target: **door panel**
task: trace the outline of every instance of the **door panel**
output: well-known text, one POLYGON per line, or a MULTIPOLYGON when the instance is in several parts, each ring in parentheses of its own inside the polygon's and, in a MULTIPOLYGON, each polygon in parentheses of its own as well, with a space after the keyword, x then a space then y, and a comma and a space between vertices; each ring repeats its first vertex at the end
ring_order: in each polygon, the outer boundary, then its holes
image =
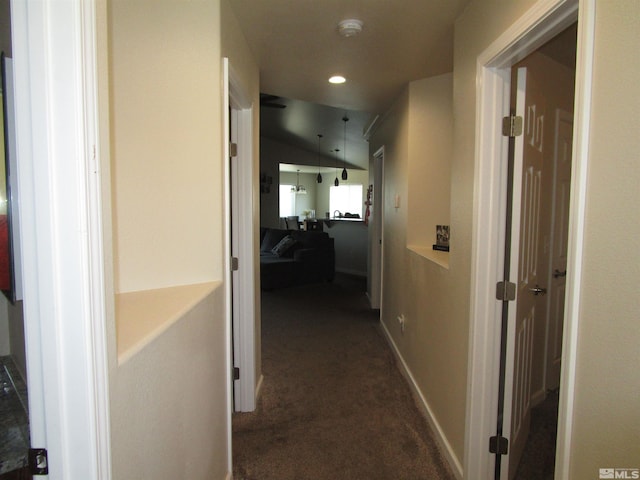
POLYGON ((547 343, 548 347, 546 381, 546 389, 554 389, 559 386, 562 349, 562 334, 564 315, 564 302, 566 287, 566 279, 569 224, 568 220, 570 195, 572 152, 573 117, 570 113, 557 109, 555 123, 554 158, 553 211, 551 266, 551 279, 549 287, 550 307, 548 335, 547 343))
POLYGON ((533 291, 539 286, 538 258, 540 235, 540 213, 543 169, 544 131, 546 104, 543 94, 525 67, 517 69, 516 114, 524 117, 524 135, 515 139, 514 160, 513 245, 518 245, 512 251, 511 265, 518 269, 510 275, 517 280, 515 315, 511 315, 507 336, 507 367, 505 377, 505 430, 509 435, 508 468, 502 470, 502 479, 513 479, 525 447, 530 425, 531 397, 531 381, 534 327, 543 308, 539 302, 540 296, 533 291))

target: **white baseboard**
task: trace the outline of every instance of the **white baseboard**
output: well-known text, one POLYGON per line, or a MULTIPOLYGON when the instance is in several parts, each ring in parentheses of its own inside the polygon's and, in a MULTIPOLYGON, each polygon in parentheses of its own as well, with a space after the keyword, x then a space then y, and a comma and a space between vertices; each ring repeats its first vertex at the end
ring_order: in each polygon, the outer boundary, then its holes
POLYGON ((363 272, 355 270, 349 269, 340 268, 336 267, 335 270, 336 273, 340 273, 357 276, 363 277, 367 277, 367 272, 363 272))
POLYGON ((255 401, 256 405, 257 405, 259 397, 260 397, 263 385, 264 378, 265 377, 261 374, 258 380, 255 391, 255 401))
POLYGON ((462 480, 463 476, 463 467, 451 446, 425 398, 419 388, 413 376, 393 339, 384 322, 380 322, 383 333, 393 352, 402 367, 401 372, 408 381, 413 392, 419 400, 419 406, 429 425, 433 431, 440 448, 458 480, 462 480))

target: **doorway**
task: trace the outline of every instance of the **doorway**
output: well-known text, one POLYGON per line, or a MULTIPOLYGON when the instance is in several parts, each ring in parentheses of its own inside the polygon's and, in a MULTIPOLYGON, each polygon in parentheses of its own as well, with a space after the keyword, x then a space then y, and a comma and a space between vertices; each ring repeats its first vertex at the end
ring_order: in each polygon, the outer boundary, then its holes
POLYGON ((258 391, 255 355, 256 349, 256 333, 260 323, 256 314, 257 304, 255 293, 254 240, 253 212, 254 194, 253 183, 252 124, 253 108, 252 103, 243 90, 226 57, 224 63, 225 84, 227 88, 225 94, 228 104, 225 109, 228 115, 225 121, 229 142, 228 191, 227 220, 230 250, 230 289, 229 293, 231 345, 231 353, 234 371, 234 379, 232 380, 233 410, 246 412, 255 410, 257 390, 258 391))
POLYGON ((381 310, 382 300, 382 293, 383 265, 382 261, 384 244, 383 240, 384 212, 384 147, 382 147, 373 154, 373 175, 372 194, 370 200, 373 213, 372 216, 372 227, 369 242, 370 247, 369 258, 370 271, 367 277, 368 286, 367 290, 371 308, 381 310))
POLYGON ((581 258, 583 237, 582 226, 585 203, 589 108, 592 71, 594 23, 594 6, 592 1, 557 1, 534 7, 506 31, 478 57, 477 88, 478 104, 475 171, 476 201, 474 212, 472 275, 472 293, 466 437, 465 442, 465 472, 477 472, 478 478, 495 478, 497 456, 489 453, 490 438, 496 436, 499 396, 500 334, 503 302, 497 300, 497 283, 504 279, 504 250, 506 238, 508 141, 501 134, 502 117, 509 114, 511 68, 578 20, 574 123, 572 148, 573 160, 567 241, 566 295, 564 305, 562 353, 555 474, 559 479, 567 475, 571 438, 573 395, 572 383, 575 374, 581 258))
POLYGON ((498 410, 497 435, 508 440, 507 452, 497 451, 496 478, 520 478, 553 477, 557 418, 557 394, 561 359, 564 294, 566 283, 568 220, 571 180, 571 153, 575 72, 576 23, 512 67, 511 111, 522 121, 522 132, 517 132, 511 137, 509 170, 512 174, 512 205, 508 207, 506 234, 510 239, 505 246, 505 279, 515 291, 515 299, 509 298, 503 303, 501 375, 500 389, 504 391, 504 406, 498 410))

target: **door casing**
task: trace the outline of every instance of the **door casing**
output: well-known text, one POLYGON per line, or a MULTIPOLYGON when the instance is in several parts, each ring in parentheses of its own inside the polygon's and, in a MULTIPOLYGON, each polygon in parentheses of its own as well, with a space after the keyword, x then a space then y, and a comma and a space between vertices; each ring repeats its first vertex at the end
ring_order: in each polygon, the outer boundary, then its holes
POLYGON ((110 336, 106 320, 105 278, 109 273, 105 263, 103 223, 110 220, 107 206, 102 205, 102 187, 108 180, 108 169, 100 169, 101 159, 109 159, 109 146, 102 138, 106 111, 98 81, 100 70, 106 67, 106 58, 98 50, 99 39, 105 32, 106 4, 94 1, 45 3, 11 0, 11 16, 16 100, 18 177, 22 232, 24 307, 31 446, 48 449, 49 477, 57 478, 111 479, 108 363, 107 350, 110 336))
POLYGON ((382 306, 383 276, 384 222, 384 145, 373 154, 373 206, 372 225, 370 243, 370 263, 368 279, 369 283, 369 287, 368 294, 371 308, 381 310, 382 306))
POLYGON ((238 270, 232 273, 232 305, 231 320, 233 324, 233 349, 234 365, 240 369, 240 378, 234 381, 234 407, 235 411, 248 412, 255 410, 258 387, 255 356, 256 348, 256 333, 259 323, 256 314, 254 244, 255 239, 253 207, 255 193, 252 182, 254 174, 252 148, 252 130, 253 106, 232 67, 228 64, 228 97, 230 117, 227 122, 233 122, 230 138, 237 146, 237 155, 234 159, 235 167, 230 170, 230 180, 233 187, 230 198, 231 254, 239 259, 238 270))
POLYGON ((496 299, 496 282, 502 280, 505 235, 507 142, 501 134, 500 121, 509 111, 510 67, 531 53, 578 19, 578 26, 574 137, 573 141, 574 163, 569 224, 568 258, 562 366, 556 457, 556 478, 568 478, 572 428, 573 388, 575 378, 577 339, 586 191, 586 179, 594 41, 595 0, 541 0, 488 47, 478 58, 476 90, 476 147, 474 177, 473 247, 472 258, 468 377, 464 472, 474 472, 474 478, 493 479, 495 457, 488 452, 488 440, 495 432, 497 405, 501 304, 496 299))

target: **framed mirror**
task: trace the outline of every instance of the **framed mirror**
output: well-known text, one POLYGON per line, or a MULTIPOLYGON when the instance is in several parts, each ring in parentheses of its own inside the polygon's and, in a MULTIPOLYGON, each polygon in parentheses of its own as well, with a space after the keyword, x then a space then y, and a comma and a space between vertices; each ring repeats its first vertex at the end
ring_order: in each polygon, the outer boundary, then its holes
POLYGON ((15 139, 15 123, 13 89, 13 72, 11 59, 2 52, 0 56, 1 85, 0 96, 2 107, 0 138, 2 145, 0 156, 0 289, 12 303, 22 299, 18 210, 17 197, 17 174, 15 139))

